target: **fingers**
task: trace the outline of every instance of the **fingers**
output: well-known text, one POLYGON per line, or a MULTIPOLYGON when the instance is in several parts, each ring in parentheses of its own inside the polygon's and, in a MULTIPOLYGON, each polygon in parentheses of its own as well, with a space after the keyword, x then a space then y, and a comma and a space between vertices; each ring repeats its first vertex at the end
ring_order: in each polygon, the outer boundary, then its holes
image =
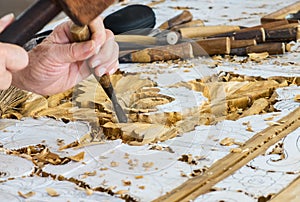
POLYGON ((66 44, 71 42, 72 36, 71 38, 70 28, 73 23, 70 21, 66 21, 57 26, 49 36, 47 39, 53 43, 62 44, 66 44))
POLYGON ((14 18, 14 14, 11 13, 6 15, 0 19, 0 33, 10 24, 13 22, 14 18))
POLYGON ((1 43, 0 44, 0 89, 2 90, 6 89, 11 85, 12 79, 12 73, 20 70, 24 68, 28 65, 28 55, 26 51, 22 48, 18 46, 9 44, 1 43))
POLYGON ((89 41, 77 43, 61 44, 51 44, 48 51, 48 58, 50 58, 57 63, 61 64, 62 63, 71 63, 85 60, 94 55, 95 51, 95 45, 94 41, 91 40, 89 41))
POLYGON ((73 22, 69 21, 63 23, 56 27, 46 41, 49 41, 52 46, 49 52, 51 55, 49 56, 58 62, 65 63, 71 63, 85 60, 99 52, 101 46, 105 43, 106 39, 106 34, 104 26, 102 20, 99 16, 91 22, 90 26, 91 34, 92 32, 91 40, 86 42, 70 43, 73 41, 72 36, 70 32, 70 28, 73 22))
POLYGON ((8 71, 4 69, 3 71, 1 68, 0 73, 0 90, 5 90, 9 88, 11 84, 12 80, 12 76, 11 72, 8 71))
POLYGON ((89 27, 92 34, 92 35, 91 39, 95 41, 97 48, 96 46, 97 51, 95 52, 99 52, 100 48, 105 42, 108 37, 106 35, 106 30, 104 26, 102 18, 99 16, 93 20, 90 24, 89 27))
POLYGON ((6 69, 12 72, 17 71, 18 71, 25 68, 27 66, 29 61, 28 54, 23 48, 16 45, 3 43, 0 43, 0 65, 6 69))
POLYGON ((101 76, 105 74, 106 73, 111 74, 115 72, 117 70, 118 66, 118 62, 119 48, 117 44, 114 39, 113 34, 110 30, 106 30, 106 33, 107 39, 103 45, 102 46, 98 54, 94 55, 89 61, 89 66, 95 69, 95 72, 97 76, 101 76))

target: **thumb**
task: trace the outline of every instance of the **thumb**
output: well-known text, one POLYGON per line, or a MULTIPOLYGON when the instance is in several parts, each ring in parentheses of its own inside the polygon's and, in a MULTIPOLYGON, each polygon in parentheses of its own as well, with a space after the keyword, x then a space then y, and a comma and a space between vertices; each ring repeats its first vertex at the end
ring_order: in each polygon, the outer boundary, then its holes
POLYGON ((12 13, 6 15, 0 19, 0 34, 12 21, 13 23, 14 18, 14 14, 12 13))
POLYGON ((64 63, 72 63, 78 61, 82 61, 87 59, 93 55, 95 51, 95 45, 94 41, 91 40, 89 41, 77 43, 63 44, 56 44, 52 46, 49 52, 57 62, 64 63))

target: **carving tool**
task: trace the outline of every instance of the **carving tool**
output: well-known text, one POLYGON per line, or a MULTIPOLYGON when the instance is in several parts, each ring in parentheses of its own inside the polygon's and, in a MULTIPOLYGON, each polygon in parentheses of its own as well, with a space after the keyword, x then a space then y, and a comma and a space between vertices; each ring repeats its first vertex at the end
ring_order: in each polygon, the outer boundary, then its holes
MULTIPOLYGON (((125 123, 127 122, 127 118, 116 97, 112 84, 111 84, 109 76, 105 74, 101 77, 97 76, 92 68, 90 68, 90 71, 101 85, 105 92, 112 102, 115 111, 119 122, 121 123, 125 123)), ((79 42, 81 41, 85 41, 90 39, 90 31, 87 25, 83 26, 79 26, 75 24, 73 24, 71 28, 71 32, 74 40, 79 42)))

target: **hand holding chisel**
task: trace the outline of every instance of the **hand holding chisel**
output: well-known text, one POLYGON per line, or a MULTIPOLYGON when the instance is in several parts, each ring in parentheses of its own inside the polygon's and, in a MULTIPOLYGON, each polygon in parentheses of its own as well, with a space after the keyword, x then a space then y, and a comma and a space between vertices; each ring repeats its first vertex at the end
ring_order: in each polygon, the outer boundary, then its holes
MULTIPOLYGON (((99 76, 96 74, 94 69, 90 67, 90 70, 102 87, 112 102, 115 111, 119 122, 121 123, 125 123, 127 122, 127 118, 125 114, 125 113, 119 104, 117 99, 115 95, 113 87, 110 81, 109 75, 106 74, 99 76)), ((78 42, 82 41, 86 41, 90 39, 91 36, 89 27, 87 25, 83 26, 80 26, 73 24, 71 28, 71 32, 74 40, 78 42)))

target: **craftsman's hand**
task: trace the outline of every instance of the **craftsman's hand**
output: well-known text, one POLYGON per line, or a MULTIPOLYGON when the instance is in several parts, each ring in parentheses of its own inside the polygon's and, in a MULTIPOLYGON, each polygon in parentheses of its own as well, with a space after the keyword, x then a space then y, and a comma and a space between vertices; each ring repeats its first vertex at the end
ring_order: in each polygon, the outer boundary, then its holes
MULTIPOLYGON (((16 45, 4 43, 0 43, 0 90, 4 90, 8 88, 11 84, 12 80, 12 72, 15 72, 22 69, 26 67, 28 63, 28 55, 26 51, 23 48, 16 45)), ((8 14, 0 19, 0 34, 14 19, 14 15, 12 14, 8 14)))
POLYGON ((92 33, 91 40, 84 42, 76 43, 72 43, 73 40, 70 31, 70 29, 72 22, 66 22, 56 27, 50 36, 45 39, 42 43, 29 52, 29 56, 30 60, 27 68, 13 76, 13 84, 21 88, 43 95, 49 95, 62 92, 72 87, 82 80, 90 75, 89 67, 94 68, 96 75, 101 76, 104 74, 112 74, 118 69, 118 45, 114 40, 114 36, 112 32, 104 28, 102 19, 99 17, 89 25, 92 33))

